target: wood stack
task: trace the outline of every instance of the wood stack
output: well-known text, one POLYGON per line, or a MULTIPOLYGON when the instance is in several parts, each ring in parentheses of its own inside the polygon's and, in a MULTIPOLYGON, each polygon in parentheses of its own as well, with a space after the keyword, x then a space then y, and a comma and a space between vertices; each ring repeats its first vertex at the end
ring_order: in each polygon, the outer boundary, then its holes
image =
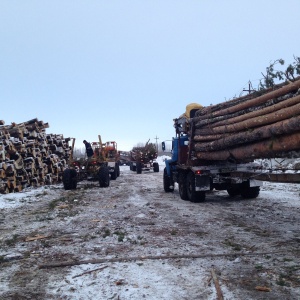
POLYGON ((157 154, 156 147, 153 143, 149 143, 150 139, 149 139, 145 145, 146 146, 138 147, 133 147, 131 151, 130 152, 130 160, 133 161, 143 161, 144 163, 148 163, 148 162, 157 158, 157 154))
POLYGON ((222 161, 232 159, 238 162, 244 162, 259 158, 299 157, 300 145, 300 79, 298 78, 294 82, 290 82, 276 86, 271 90, 259 93, 255 92, 246 96, 207 107, 198 110, 190 121, 188 128, 194 153, 198 159, 209 161, 222 161))
POLYGON ((62 178, 62 173, 66 166, 71 154, 71 148, 69 145, 70 138, 65 138, 60 134, 46 134, 46 128, 49 128, 49 124, 37 119, 33 119, 26 122, 18 124, 14 123, 4 127, 4 121, 0 121, 2 125, 0 128, 0 193, 20 192, 23 188, 30 186, 36 187, 61 182, 62 178))

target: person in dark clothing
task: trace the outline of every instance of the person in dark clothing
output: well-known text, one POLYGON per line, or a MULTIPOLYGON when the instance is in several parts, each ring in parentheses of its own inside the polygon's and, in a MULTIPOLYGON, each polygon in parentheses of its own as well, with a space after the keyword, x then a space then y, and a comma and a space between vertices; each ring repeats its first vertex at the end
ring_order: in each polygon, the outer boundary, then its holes
POLYGON ((93 156, 94 152, 92 148, 90 143, 89 143, 85 140, 82 142, 85 144, 87 157, 89 158, 93 156))

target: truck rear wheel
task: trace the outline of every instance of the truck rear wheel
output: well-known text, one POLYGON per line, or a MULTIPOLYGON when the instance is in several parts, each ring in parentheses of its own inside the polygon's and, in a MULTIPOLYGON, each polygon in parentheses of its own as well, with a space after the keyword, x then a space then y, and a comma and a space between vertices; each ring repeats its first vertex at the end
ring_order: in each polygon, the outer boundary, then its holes
POLYGON ((69 190, 76 189, 77 185, 77 172, 73 169, 68 169, 64 170, 62 179, 64 187, 65 190, 69 190))
POLYGON ((247 187, 249 188, 245 188, 241 190, 241 196, 246 199, 257 198, 260 192, 260 187, 247 187))
POLYGON ((240 188, 234 187, 230 187, 232 188, 227 189, 227 193, 228 193, 230 197, 234 197, 240 195, 241 193, 241 192, 240 188))
POLYGON ((173 192, 174 190, 174 183, 172 179, 167 175, 167 171, 165 167, 164 170, 163 181, 164 191, 167 192, 173 192), (173 186, 173 188, 169 187, 172 186, 173 186))
POLYGON ((142 164, 139 162, 137 162, 136 165, 136 170, 137 174, 141 174, 142 172, 142 164))
POLYGON ((154 162, 153 165, 153 171, 155 172, 159 172, 159 164, 156 162, 154 162))
POLYGON ((196 191, 195 188, 195 175, 191 172, 190 172, 187 177, 186 186, 187 184, 187 192, 188 200, 190 200, 192 202, 201 202, 205 201, 205 191, 196 191))
POLYGON ((100 168, 98 172, 98 176, 100 187, 108 187, 110 183, 109 169, 106 167, 104 166, 100 168))
POLYGON ((181 173, 179 176, 178 184, 179 188, 179 194, 182 200, 189 200, 187 193, 187 190, 186 177, 184 173, 181 173))
POLYGON ((117 167, 117 177, 121 176, 120 175, 120 166, 118 162, 117 167))
POLYGON ((111 174, 110 180, 111 179, 112 180, 116 180, 117 176, 117 167, 115 164, 114 170, 111 174))

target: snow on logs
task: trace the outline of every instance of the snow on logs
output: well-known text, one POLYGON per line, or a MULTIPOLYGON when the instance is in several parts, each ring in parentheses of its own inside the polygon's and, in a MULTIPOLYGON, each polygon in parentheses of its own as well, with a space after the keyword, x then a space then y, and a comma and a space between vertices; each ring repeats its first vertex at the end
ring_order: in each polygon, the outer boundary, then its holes
POLYGON ((60 134, 46 134, 46 128, 49 128, 49 124, 37 119, 33 119, 26 122, 18 124, 14 123, 4 126, 4 121, 0 121, 0 150, 0 192, 2 194, 21 191, 24 187, 32 186, 36 187, 61 182, 62 178, 62 173, 68 162, 71 152, 71 148, 69 145, 70 138, 65 138, 60 134))
POLYGON ((194 118, 190 119, 189 130, 192 135, 192 145, 196 158, 203 160, 223 160, 234 159, 241 162, 261 158, 294 157, 299 157, 300 145, 300 80, 299 78, 293 82, 277 85, 271 90, 257 92, 225 102, 207 107, 204 107, 196 111, 194 118))

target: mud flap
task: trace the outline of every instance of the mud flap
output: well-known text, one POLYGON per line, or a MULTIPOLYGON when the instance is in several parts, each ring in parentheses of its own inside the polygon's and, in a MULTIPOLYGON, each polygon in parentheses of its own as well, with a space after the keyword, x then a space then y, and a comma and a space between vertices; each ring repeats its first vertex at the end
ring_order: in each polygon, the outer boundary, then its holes
POLYGON ((258 187, 263 186, 263 181, 258 180, 254 179, 250 179, 249 182, 249 187, 258 187))
POLYGON ((210 189, 210 177, 208 176, 202 176, 204 175, 200 176, 195 176, 195 191, 209 191, 210 189))

